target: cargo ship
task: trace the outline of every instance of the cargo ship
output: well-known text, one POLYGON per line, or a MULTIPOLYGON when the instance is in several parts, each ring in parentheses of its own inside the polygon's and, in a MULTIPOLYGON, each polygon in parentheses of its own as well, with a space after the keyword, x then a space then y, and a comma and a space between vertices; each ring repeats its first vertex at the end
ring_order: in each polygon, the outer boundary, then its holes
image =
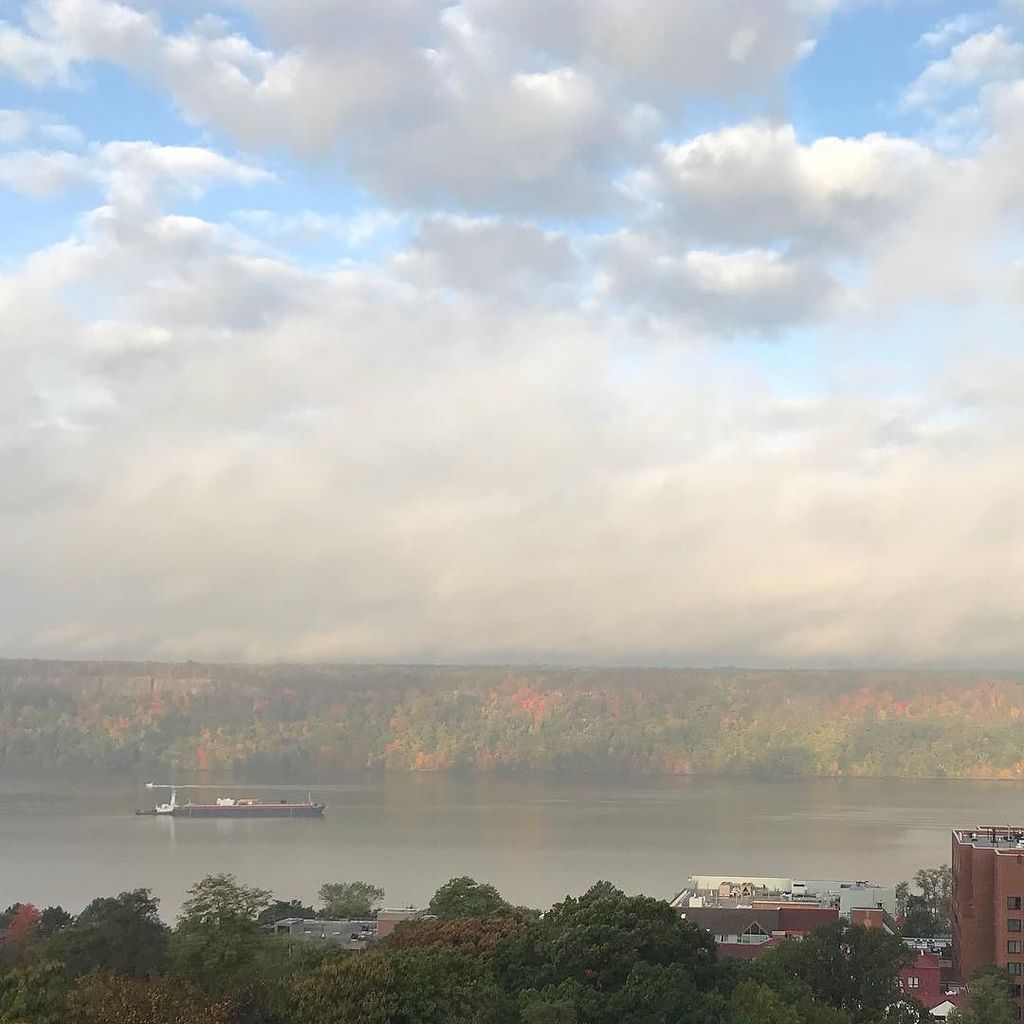
POLYGON ((178 789, 209 788, 213 787, 163 786, 147 783, 147 789, 168 788, 171 793, 169 801, 155 806, 152 810, 135 812, 141 816, 165 816, 177 818, 304 818, 321 817, 325 810, 325 804, 312 801, 311 796, 304 802, 266 802, 260 799, 246 798, 217 797, 212 803, 195 802, 190 799, 184 803, 179 803, 177 797, 178 789))

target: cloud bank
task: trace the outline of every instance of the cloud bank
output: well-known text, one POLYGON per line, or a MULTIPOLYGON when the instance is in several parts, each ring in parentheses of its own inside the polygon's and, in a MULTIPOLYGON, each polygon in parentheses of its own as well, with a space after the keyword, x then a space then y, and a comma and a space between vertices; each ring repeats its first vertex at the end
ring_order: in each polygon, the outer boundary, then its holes
POLYGON ((213 7, 86 0, 33 0, 0 29, 0 69, 40 103, 0 112, 0 185, 23 220, 49 223, 51 239, 4 255, 0 292, 0 647, 9 654, 227 659, 1024 664, 1023 602, 1014 569, 1024 562, 1022 360, 1024 79, 1014 30, 964 17, 931 28, 922 40, 918 78, 893 84, 891 109, 916 112, 919 130, 806 134, 777 113, 792 76, 846 4, 824 0, 441 2, 437 0, 239 0, 213 7), (111 129, 140 120, 104 93, 105 71, 173 110, 174 137, 80 137, 60 98, 97 94, 111 104, 111 129), (937 144, 934 129, 955 114, 971 135, 937 144))

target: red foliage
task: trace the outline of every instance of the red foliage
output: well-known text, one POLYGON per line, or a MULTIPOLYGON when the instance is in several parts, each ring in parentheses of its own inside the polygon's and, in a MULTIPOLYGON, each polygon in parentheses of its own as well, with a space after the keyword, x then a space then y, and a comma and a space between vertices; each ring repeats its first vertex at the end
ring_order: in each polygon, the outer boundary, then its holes
POLYGON ((473 919, 428 920, 403 923, 385 940, 388 946, 398 949, 444 947, 471 954, 486 953, 503 940, 519 933, 524 927, 523 923, 513 918, 504 917, 473 919))
POLYGON ((13 946, 21 943, 37 934, 41 915, 37 908, 31 904, 24 904, 12 919, 7 932, 7 942, 13 946))

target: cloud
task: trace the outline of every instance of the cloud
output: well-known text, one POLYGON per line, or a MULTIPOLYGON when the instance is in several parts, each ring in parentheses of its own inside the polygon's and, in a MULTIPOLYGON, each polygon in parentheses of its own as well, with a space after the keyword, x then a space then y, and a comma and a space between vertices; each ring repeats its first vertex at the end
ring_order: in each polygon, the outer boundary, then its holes
POLYGON ((373 242, 383 236, 389 236, 400 230, 404 222, 402 216, 383 208, 369 208, 350 215, 322 214, 314 210, 304 210, 291 214, 259 209, 241 210, 234 213, 231 218, 250 231, 285 245, 300 245, 330 239, 340 241, 350 248, 357 248, 373 242))
POLYGON ((820 263, 776 251, 757 249, 727 253, 699 250, 681 251, 668 242, 625 230, 601 245, 600 295, 608 301, 635 309, 646 315, 667 317, 687 323, 693 330, 724 338, 739 332, 752 332, 771 335, 783 328, 817 319, 825 314, 840 296, 839 286, 820 263))
MULTIPOLYGON (((236 238, 202 222, 113 211, 92 218, 81 237, 38 254, 19 277, 0 279, 0 387, 10 389, 7 423, 18 431, 0 443, 0 469, 11 482, 0 502, 0 639, 6 649, 39 654, 348 659, 521 657, 611 660, 933 661, 944 658, 1020 658, 1017 632, 985 627, 992 614, 1020 615, 1021 595, 1001 568, 1023 551, 1016 510, 1024 497, 1016 457, 1024 427, 1011 379, 1024 380, 1018 358, 996 365, 974 353, 969 371, 936 368, 913 399, 839 390, 796 402, 765 380, 731 372, 700 348, 624 345, 615 323, 571 307, 504 306, 461 300, 366 267, 317 272, 249 256, 236 238), (87 312, 70 299, 83 288, 93 299, 87 312)), ((711 257, 683 259, 685 287, 707 291, 775 287, 770 257, 753 253, 735 264, 711 257)))
POLYGON ((64 151, 19 150, 0 154, 0 183, 22 194, 39 199, 46 198, 90 182, 92 177, 88 163, 78 155, 64 151))
POLYGON ((49 55, 50 65, 37 72, 22 60, 22 76, 35 82, 67 80, 71 68, 107 60, 170 92, 188 119, 227 133, 246 148, 288 147, 308 160, 340 160, 357 181, 394 204, 431 207, 450 202, 481 211, 587 214, 607 209, 614 199, 608 173, 649 144, 663 114, 675 119, 688 101, 714 97, 735 98, 776 86, 805 50, 806 36, 838 3, 789 0, 735 0, 713 5, 697 0, 671 5, 652 0, 580 2, 497 4, 489 0, 393 0, 372 6, 348 2, 295 4, 269 0, 236 0, 233 6, 252 18, 266 41, 258 45, 222 20, 204 16, 179 31, 170 31, 155 13, 110 0, 33 0, 17 39, 49 55))
POLYGON ((920 143, 879 133, 859 138, 820 137, 806 146, 798 142, 792 126, 753 122, 706 133, 680 145, 663 145, 658 160, 643 176, 650 199, 662 205, 683 236, 742 245, 762 245, 795 240, 821 247, 845 250, 876 242, 894 220, 903 216, 944 171, 944 162, 920 143))
POLYGON ((982 18, 976 14, 963 13, 944 20, 922 35, 919 41, 919 45, 929 49, 939 50, 947 48, 954 40, 960 39, 976 31, 982 25, 982 18))
POLYGON ((902 102, 906 109, 927 108, 940 103, 964 89, 1000 79, 1011 78, 1024 72, 1024 46, 1014 40, 1010 31, 1005 26, 999 25, 988 31, 978 32, 954 46, 947 57, 931 63, 903 93, 902 102))
POLYGON ((67 83, 73 56, 50 42, 0 20, 0 73, 13 76, 35 86, 41 86, 52 82, 67 83))
POLYGON ((214 183, 252 184, 273 181, 273 175, 259 167, 231 159, 204 147, 163 146, 147 141, 132 142, 118 141, 94 147, 85 155, 63 150, 17 150, 0 155, 0 182, 21 193, 40 198, 85 185, 100 186, 109 202, 116 204, 147 204, 162 193, 198 198, 214 183))
POLYGON ((561 289, 572 283, 579 266, 570 242, 564 235, 543 231, 529 223, 471 219, 436 215, 423 222, 407 250, 400 255, 397 262, 400 272, 422 286, 458 289, 475 295, 502 296, 521 302, 534 302, 551 291, 561 289))
POLYGON ((182 114, 172 139, 83 142, 58 115, 9 113, 0 180, 25 195, 65 195, 53 208, 20 204, 48 239, 66 216, 65 240, 4 262, 0 278, 0 647, 43 655, 355 659, 504 659, 859 662, 1024 661, 1019 585, 1004 569, 1024 557, 1021 506, 1020 214, 1024 213, 1024 101, 1013 35, 957 20, 923 41, 941 59, 915 84, 930 115, 970 90, 972 146, 949 158, 930 140, 886 133, 809 137, 750 110, 782 111, 788 73, 840 5, 827 0, 556 0, 444 0, 233 0, 223 5, 33 0, 0 33, 2 67, 59 98, 58 88, 94 89, 119 130, 104 61, 182 114))
POLYGON ((616 87, 646 101, 674 105, 693 95, 734 96, 771 86, 799 60, 808 31, 839 3, 800 4, 781 0, 728 0, 713 4, 690 0, 667 5, 659 0, 565 0, 555 5, 537 0, 526 0, 512 5, 495 0, 466 0, 459 6, 468 22, 482 34, 492 33, 522 54, 541 53, 614 82, 616 87))

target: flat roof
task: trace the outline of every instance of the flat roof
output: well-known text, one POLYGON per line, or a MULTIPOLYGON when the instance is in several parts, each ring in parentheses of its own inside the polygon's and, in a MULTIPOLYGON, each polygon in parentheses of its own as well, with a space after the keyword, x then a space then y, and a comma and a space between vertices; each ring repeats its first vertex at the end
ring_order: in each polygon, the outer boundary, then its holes
POLYGON ((977 826, 971 829, 954 829, 953 834, 956 841, 962 845, 970 845, 978 849, 991 849, 999 851, 1024 851, 1024 825, 1018 826, 1004 825, 1000 826, 977 826))

